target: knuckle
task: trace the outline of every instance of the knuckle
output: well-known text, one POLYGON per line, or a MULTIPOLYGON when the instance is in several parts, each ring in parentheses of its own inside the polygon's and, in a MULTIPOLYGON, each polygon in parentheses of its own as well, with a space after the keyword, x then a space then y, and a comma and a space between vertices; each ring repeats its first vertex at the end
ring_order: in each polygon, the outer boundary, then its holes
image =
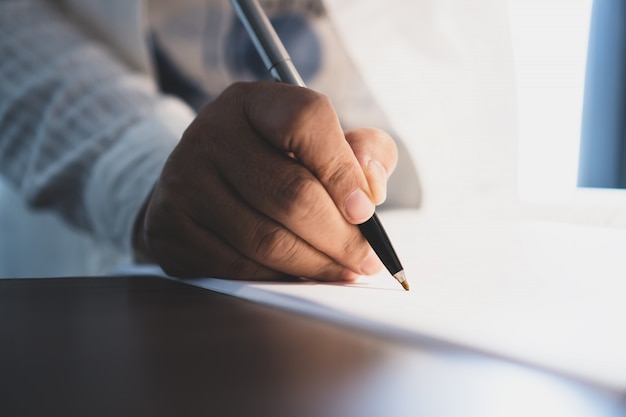
POLYGON ((237 96, 244 92, 248 90, 250 83, 241 81, 236 81, 227 86, 218 97, 221 98, 229 96, 237 96))
POLYGON ((334 113, 332 105, 330 99, 327 95, 311 90, 307 90, 309 95, 305 95, 306 99, 304 102, 305 105, 304 108, 313 113, 325 114, 334 113))
POLYGON ((331 187, 340 186, 338 185, 344 186, 354 181, 350 179, 355 169, 355 164, 351 161, 336 161, 328 164, 328 168, 327 172, 321 172, 320 175, 324 183, 331 187))
POLYGON ((315 203, 316 190, 319 184, 316 178, 308 172, 299 168, 290 174, 285 175, 283 181, 280 181, 275 190, 274 195, 278 207, 290 213, 293 207, 304 208, 306 209, 312 207, 315 203))
POLYGON ((255 252, 257 259, 269 261, 277 259, 280 259, 282 263, 287 263, 296 256, 298 243, 297 238, 288 230, 281 227, 275 227, 268 231, 265 230, 257 232, 255 252))
POLYGON ((303 90, 301 94, 297 98, 286 115, 285 127, 287 131, 296 133, 313 125, 317 125, 326 121, 330 117, 336 117, 335 113, 329 98, 325 95, 311 90, 303 90))

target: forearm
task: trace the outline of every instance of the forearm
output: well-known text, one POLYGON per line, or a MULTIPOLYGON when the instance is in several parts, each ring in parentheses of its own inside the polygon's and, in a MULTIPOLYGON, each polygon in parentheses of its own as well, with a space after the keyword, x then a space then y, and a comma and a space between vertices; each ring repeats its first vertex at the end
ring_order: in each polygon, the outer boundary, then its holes
POLYGON ((55 11, 38 2, 0 3, 0 49, 5 58, 0 61, 0 172, 32 206, 56 209, 69 222, 122 249, 128 249, 134 218, 157 178, 164 160, 193 116, 190 110, 178 101, 159 96, 148 77, 131 72, 103 47, 80 32, 55 11))

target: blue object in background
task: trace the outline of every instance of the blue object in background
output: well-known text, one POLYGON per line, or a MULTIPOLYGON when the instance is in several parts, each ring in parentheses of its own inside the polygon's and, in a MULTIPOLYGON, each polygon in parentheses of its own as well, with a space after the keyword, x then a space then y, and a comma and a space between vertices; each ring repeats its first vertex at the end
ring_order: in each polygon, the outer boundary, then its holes
POLYGON ((579 187, 618 188, 626 188, 626 0, 594 0, 591 19, 582 120, 578 183, 579 187))
MULTIPOLYGON (((272 16, 270 20, 302 78, 307 85, 321 68, 321 42, 313 27, 304 15, 286 12, 272 16)), ((226 49, 226 63, 231 73, 242 77, 258 80, 268 80, 272 79, 247 32, 235 15, 235 21, 228 38, 228 45, 226 49)))

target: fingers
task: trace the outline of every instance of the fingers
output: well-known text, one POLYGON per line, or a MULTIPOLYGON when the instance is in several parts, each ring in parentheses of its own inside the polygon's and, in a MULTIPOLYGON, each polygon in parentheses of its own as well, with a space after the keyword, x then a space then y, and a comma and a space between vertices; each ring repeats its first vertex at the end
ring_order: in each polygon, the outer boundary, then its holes
POLYGON ((156 235, 151 233, 151 250, 158 255, 168 254, 158 257, 161 268, 169 275, 182 278, 205 277, 216 277, 228 279, 247 280, 278 280, 285 279, 288 275, 266 267, 243 256, 216 235, 197 226, 191 219, 178 223, 175 233, 180 234, 181 240, 172 240, 171 235, 165 240, 156 235))
POLYGON ((344 134, 332 107, 325 97, 308 89, 272 83, 235 84, 207 106, 190 126, 166 163, 146 211, 144 228, 149 249, 166 272, 180 276, 212 276, 225 278, 276 279, 289 275, 329 281, 351 281, 359 274, 369 275, 380 271, 382 264, 354 224, 366 221, 373 214, 374 204, 384 201, 387 175, 396 167, 397 150, 388 135, 374 129, 359 129, 344 134))
POLYGON ((369 128, 362 128, 345 132, 345 137, 358 161, 365 175, 372 194, 373 200, 376 205, 382 204, 386 200, 387 181, 397 165, 398 153, 397 146, 391 137, 385 132, 381 130, 369 128))
POLYGON ((189 208, 187 204, 179 205, 181 195, 172 195, 171 188, 161 187, 156 190, 151 199, 146 215, 144 234, 150 250, 164 271, 169 275, 179 277, 215 277, 231 279, 275 280, 285 278, 286 273, 265 266, 248 258, 216 234, 200 225, 188 215, 189 208))
POLYGON ((248 90, 244 104, 246 113, 252 127, 271 145, 285 152, 292 152, 297 160, 303 165, 318 179, 346 220, 353 224, 363 223, 373 215, 374 211, 373 197, 367 179, 345 137, 337 116, 327 97, 308 89, 280 84, 270 84, 265 88, 248 90))
POLYGON ((291 274, 317 279, 347 279, 346 268, 359 274, 373 274, 381 268, 378 260, 357 228, 346 221, 338 210, 325 188, 316 177, 296 160, 277 150, 258 138, 254 130, 240 127, 235 132, 238 139, 236 143, 228 142, 227 150, 213 143, 211 160, 218 172, 219 178, 205 182, 202 187, 221 197, 194 207, 194 211, 208 217, 218 230, 214 229, 234 246, 242 249, 246 255, 273 268, 278 268, 291 274))
MULTIPOLYGON (((195 222, 203 229, 214 233, 245 257, 270 269, 277 270, 289 275, 324 281, 348 281, 356 278, 356 274, 330 256, 307 241, 269 216, 264 215, 261 207, 244 202, 238 193, 247 193, 240 189, 236 192, 224 182, 220 176, 210 176, 202 183, 204 188, 220 198, 195 200, 189 212, 195 222)), ((276 178, 276 175, 261 175, 257 172, 255 176, 269 182, 269 178, 276 178)), ((288 157, 283 163, 293 164, 288 157)), ((268 187, 261 185, 257 190, 261 190, 268 187)), ((260 156, 255 151, 254 156, 260 156)))

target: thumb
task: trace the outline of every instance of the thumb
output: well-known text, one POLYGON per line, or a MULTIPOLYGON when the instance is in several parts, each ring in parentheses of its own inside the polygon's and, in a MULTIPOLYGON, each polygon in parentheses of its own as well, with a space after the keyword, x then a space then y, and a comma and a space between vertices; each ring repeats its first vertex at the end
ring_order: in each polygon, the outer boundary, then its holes
POLYGON ((374 205, 381 205, 386 199, 387 182, 389 177, 395 168, 397 163, 398 152, 396 144, 390 136, 382 130, 370 128, 362 128, 348 131, 345 132, 345 137, 356 157, 366 177, 374 205))

